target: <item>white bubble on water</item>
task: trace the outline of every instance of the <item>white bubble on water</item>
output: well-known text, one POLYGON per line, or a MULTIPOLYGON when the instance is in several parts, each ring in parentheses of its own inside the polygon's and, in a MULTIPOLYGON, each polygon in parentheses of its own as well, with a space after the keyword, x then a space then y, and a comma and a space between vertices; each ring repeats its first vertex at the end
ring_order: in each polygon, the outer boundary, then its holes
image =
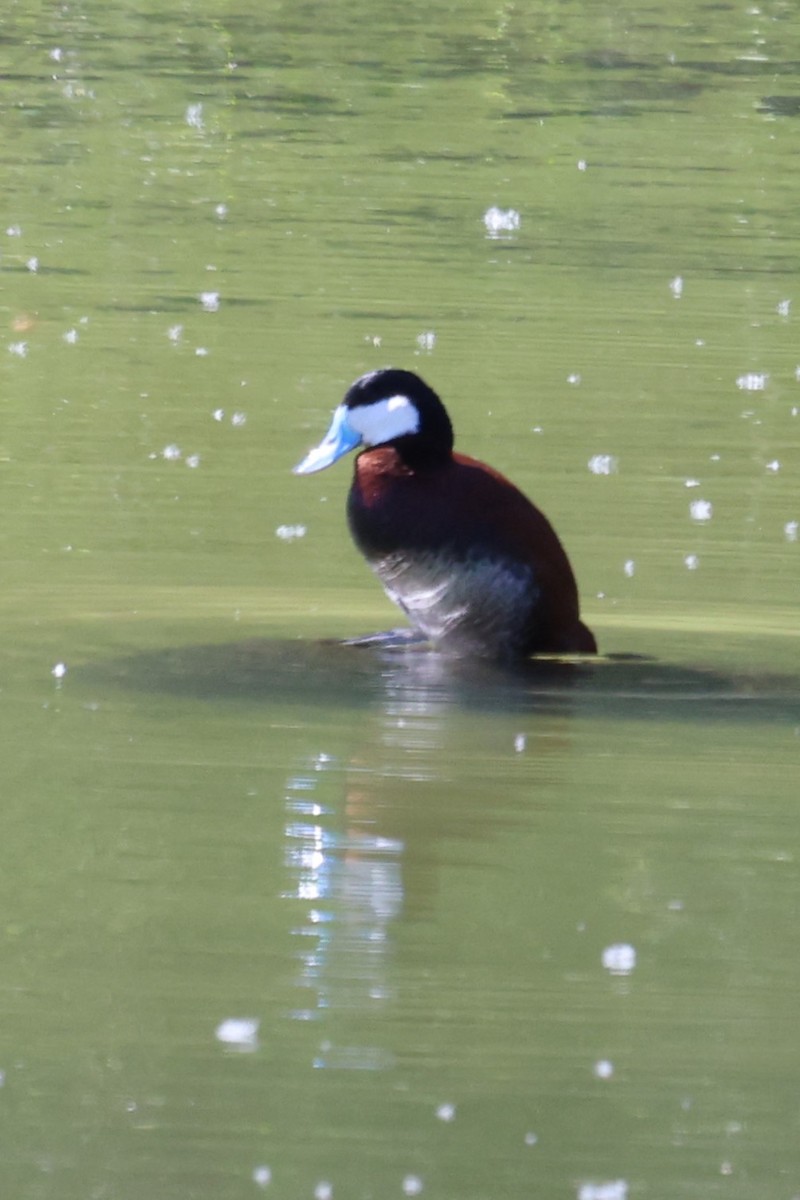
POLYGON ((220 305, 220 293, 213 291, 207 291, 200 293, 199 299, 204 311, 209 312, 218 312, 220 305))
POLYGON ((588 462, 588 469, 595 475, 607 476, 616 473, 618 469, 618 459, 614 456, 610 454, 599 454, 592 456, 588 462))
POLYGON ((684 282, 682 277, 678 275, 671 280, 669 284, 670 291, 675 299, 679 299, 682 297, 684 286, 684 282))
POLYGON ((162 457, 167 461, 177 461, 183 456, 179 446, 176 444, 168 444, 161 452, 162 457))
POLYGON ((452 1122, 455 1118, 456 1112, 456 1108, 455 1104, 449 1103, 443 1103, 438 1106, 436 1110, 436 1117, 443 1122, 452 1122))
POLYGON ((498 238, 506 236, 519 230, 521 223, 521 217, 519 212, 513 208, 504 210, 496 206, 492 206, 484 212, 483 221, 487 232, 487 236, 491 238, 498 238))
POLYGON ((627 1200, 628 1194, 628 1182, 622 1179, 612 1181, 596 1183, 587 1182, 580 1185, 578 1193, 578 1200, 627 1200))
POLYGON ((699 565, 699 559, 697 555, 693 554, 689 554, 684 557, 684 563, 688 570, 696 570, 699 565))
POLYGON ((258 1034, 260 1022, 257 1018, 243 1018, 231 1017, 222 1021, 215 1029, 215 1036, 218 1041, 244 1051, 251 1051, 258 1048, 258 1034))
POLYGON ((606 947, 602 953, 602 966, 612 974, 619 975, 631 974, 636 965, 636 951, 632 945, 625 943, 615 943, 606 947))
POLYGON ((203 111, 202 103, 194 103, 187 106, 185 114, 185 121, 191 127, 200 130, 204 128, 203 111))
POLYGON ((259 1165, 253 1169, 252 1176, 253 1181, 258 1187, 265 1188, 270 1184, 272 1177, 272 1171, 267 1165, 259 1165))
POLYGON ((796 542, 798 539, 798 534, 800 526, 797 520, 790 520, 784 526, 784 533, 785 537, 788 542, 796 542))
POLYGON ((697 522, 706 522, 712 519, 713 513, 713 506, 711 502, 703 499, 699 499, 691 502, 689 506, 691 519, 697 522))
POLYGON ((610 1079, 614 1073, 614 1064, 609 1060, 598 1060, 594 1065, 593 1072, 598 1079, 610 1079))
POLYGON ((419 1176, 413 1174, 409 1174, 404 1177, 402 1184, 402 1190, 406 1196, 415 1196, 421 1194, 423 1190, 423 1182, 419 1176))
POLYGON ((63 662, 58 662, 51 668, 51 674, 55 679, 60 680, 64 678, 67 673, 67 665, 63 662))
POLYGON ((769 378, 768 372, 749 372, 740 376, 736 380, 736 385, 740 390, 752 392, 757 391, 762 391, 766 388, 769 378))

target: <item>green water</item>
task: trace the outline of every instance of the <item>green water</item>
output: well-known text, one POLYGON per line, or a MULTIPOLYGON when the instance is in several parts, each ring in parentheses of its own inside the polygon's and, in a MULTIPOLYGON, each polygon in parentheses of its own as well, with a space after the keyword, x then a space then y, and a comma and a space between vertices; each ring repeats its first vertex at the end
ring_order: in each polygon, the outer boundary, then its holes
POLYGON ((5 758, 0 976, 0 1194, 22 1200, 232 1200, 239 1197, 386 1197, 793 1200, 800 1192, 797 815, 800 402, 797 273, 800 256, 800 19, 793 4, 273 4, 205 5, 8 4, 1 41, 3 194, 0 203, 0 486, 3 495, 0 702, 5 758), (343 512, 349 466, 303 480, 290 475, 355 375, 388 362, 420 371, 449 404, 460 448, 494 463, 542 505, 565 540, 581 585, 585 615, 606 653, 650 657, 504 678, 321 643, 391 625, 397 617, 348 541, 343 512), (492 237, 483 217, 493 207, 519 213, 519 226, 492 237))

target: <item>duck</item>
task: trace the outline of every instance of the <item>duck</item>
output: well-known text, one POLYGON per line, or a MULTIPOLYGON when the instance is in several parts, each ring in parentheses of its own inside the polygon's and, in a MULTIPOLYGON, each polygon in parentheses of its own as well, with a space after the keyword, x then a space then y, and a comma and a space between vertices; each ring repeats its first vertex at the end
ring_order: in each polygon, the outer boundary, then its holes
POLYGON ((354 381, 335 410, 325 437, 292 470, 301 477, 325 469, 349 452, 359 449, 347 502, 347 518, 353 541, 393 602, 405 613, 417 637, 445 655, 509 663, 539 655, 597 654, 597 642, 581 619, 576 579, 565 550, 547 517, 511 482, 488 464, 454 451, 454 431, 448 412, 436 392, 415 372, 389 367, 370 371, 354 381))

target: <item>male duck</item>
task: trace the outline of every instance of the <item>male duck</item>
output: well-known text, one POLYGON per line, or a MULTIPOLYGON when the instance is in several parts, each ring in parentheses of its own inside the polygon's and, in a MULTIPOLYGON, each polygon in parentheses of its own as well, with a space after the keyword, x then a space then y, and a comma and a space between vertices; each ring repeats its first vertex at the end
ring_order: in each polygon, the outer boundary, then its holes
POLYGON ((580 620, 577 586, 567 555, 548 520, 513 484, 489 466, 453 451, 453 427, 437 394, 414 372, 385 368, 365 374, 352 385, 335 411, 326 438, 293 469, 301 476, 324 469, 356 446, 366 447, 357 457, 346 511, 353 539, 391 599, 402 608, 414 627, 438 649, 453 654, 510 661, 538 653, 597 653, 595 637, 580 620))

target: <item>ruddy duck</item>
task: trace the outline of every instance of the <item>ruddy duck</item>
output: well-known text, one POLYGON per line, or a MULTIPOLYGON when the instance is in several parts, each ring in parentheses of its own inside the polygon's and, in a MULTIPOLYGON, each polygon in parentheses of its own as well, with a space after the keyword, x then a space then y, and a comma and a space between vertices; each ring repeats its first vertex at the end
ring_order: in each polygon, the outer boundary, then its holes
POLYGON ((326 438, 293 469, 300 476, 324 469, 353 448, 365 447, 357 457, 346 510, 353 539, 391 598, 403 610, 416 630, 438 649, 451 654, 511 661, 539 653, 597 653, 596 639, 580 618, 577 586, 569 560, 549 521, 514 485, 491 467, 453 451, 453 430, 448 414, 436 393, 415 373, 397 369, 380 369, 364 375, 351 386, 335 411, 326 438))

